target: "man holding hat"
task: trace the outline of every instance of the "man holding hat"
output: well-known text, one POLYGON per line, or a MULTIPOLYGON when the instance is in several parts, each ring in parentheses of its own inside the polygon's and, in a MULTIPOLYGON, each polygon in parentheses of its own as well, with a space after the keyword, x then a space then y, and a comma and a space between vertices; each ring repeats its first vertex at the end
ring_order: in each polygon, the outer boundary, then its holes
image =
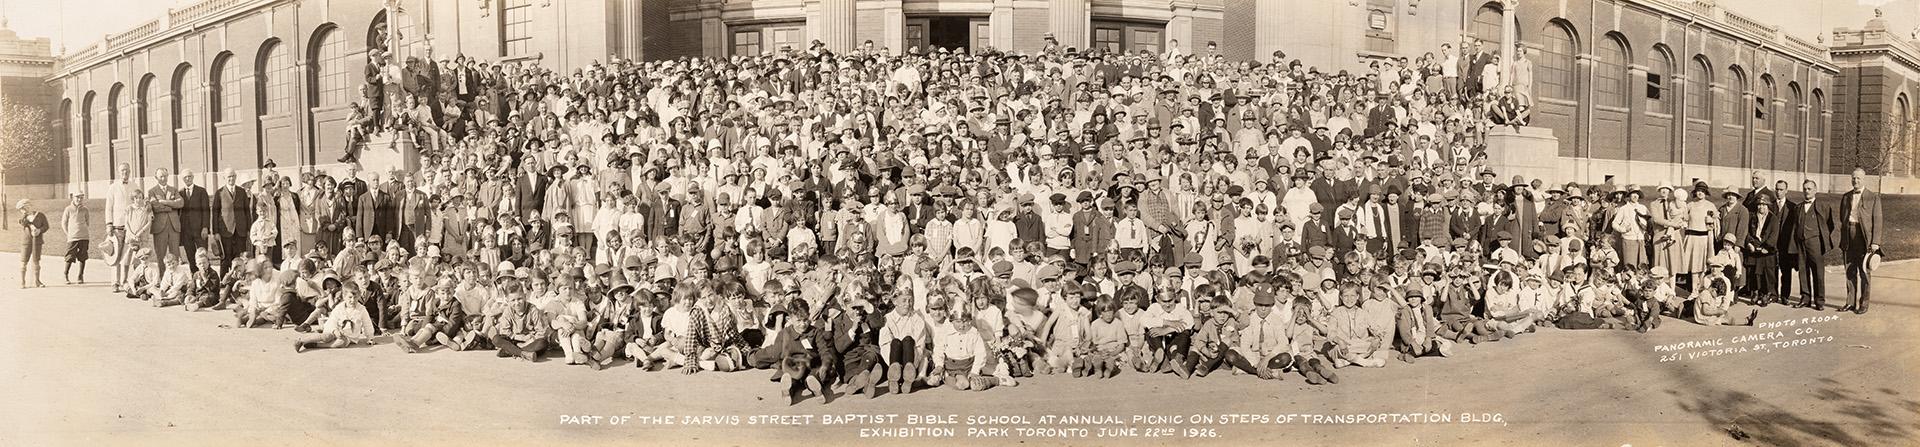
POLYGON ((1838 221, 1841 244, 1845 255, 1846 275, 1848 283, 1848 303, 1842 310, 1851 310, 1858 314, 1865 314, 1870 297, 1872 272, 1866 259, 1880 254, 1882 205, 1879 194, 1864 189, 1865 171, 1856 167, 1851 173, 1851 189, 1842 196, 1838 212, 1838 221))

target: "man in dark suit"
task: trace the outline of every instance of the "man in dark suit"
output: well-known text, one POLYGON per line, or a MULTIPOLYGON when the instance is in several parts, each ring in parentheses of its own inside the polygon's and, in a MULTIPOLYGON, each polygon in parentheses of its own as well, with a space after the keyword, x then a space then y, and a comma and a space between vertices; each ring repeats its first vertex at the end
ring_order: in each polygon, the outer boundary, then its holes
POLYGON ((180 211, 185 203, 179 189, 171 185, 172 174, 165 168, 160 168, 155 171, 154 178, 157 184, 148 190, 149 203, 153 214, 150 229, 152 235, 153 251, 152 266, 165 266, 167 257, 174 253, 180 253, 177 249, 181 244, 181 220, 180 211))
POLYGON ((212 203, 209 209, 212 215, 209 223, 222 246, 223 259, 219 259, 223 265, 230 265, 232 259, 242 256, 250 251, 251 245, 248 241, 250 228, 254 219, 252 205, 248 192, 238 183, 236 174, 231 168, 222 173, 224 181, 212 196, 212 203))
POLYGON ((1776 204, 1775 193, 1770 190, 1757 190, 1759 198, 1749 198, 1749 202, 1755 204, 1754 213, 1750 217, 1749 237, 1744 245, 1751 293, 1755 302, 1763 307, 1774 301, 1785 301, 1780 299, 1782 280, 1780 265, 1784 256, 1777 251, 1783 230, 1781 212, 1775 210, 1776 204))
POLYGON ((1870 295, 1871 272, 1867 270, 1864 262, 1869 254, 1880 251, 1882 213, 1880 195, 1864 190, 1864 170, 1857 168, 1851 174, 1851 190, 1842 196, 1837 222, 1844 252, 1848 285, 1848 305, 1841 310, 1851 310, 1861 315, 1866 311, 1870 295))
POLYGON ((1795 221, 1799 208, 1788 197, 1789 191, 1788 182, 1780 180, 1775 183, 1773 190, 1774 216, 1772 223, 1780 229, 1769 242, 1774 247, 1777 272, 1776 290, 1781 304, 1788 304, 1787 298, 1791 296, 1791 286, 1795 277, 1799 263, 1798 256, 1785 251, 1792 244, 1794 234, 1790 227, 1795 221))
POLYGON ((337 187, 343 206, 335 211, 342 217, 340 220, 353 227, 357 236, 363 237, 370 234, 372 214, 369 209, 371 204, 366 181, 359 178, 360 171, 357 165, 349 165, 347 177, 340 181, 337 187))
POLYGON ((1829 249, 1837 248, 1838 242, 1834 234, 1836 218, 1831 206, 1816 200, 1816 183, 1810 179, 1803 182, 1804 199, 1793 205, 1795 212, 1786 230, 1792 233, 1786 253, 1798 259, 1798 264, 1802 299, 1798 306, 1805 307, 1810 306, 1817 310, 1824 310, 1824 256, 1829 249))
POLYGON ((186 170, 181 173, 182 185, 180 192, 184 203, 179 211, 180 229, 180 237, 185 259, 190 267, 196 271, 204 267, 197 264, 195 253, 206 245, 205 237, 209 219, 209 195, 205 188, 196 184, 194 171, 186 170))
POLYGON ((373 219, 371 233, 389 240, 398 240, 400 217, 399 213, 400 197, 395 194, 401 192, 402 187, 396 177, 377 188, 371 198, 373 219))

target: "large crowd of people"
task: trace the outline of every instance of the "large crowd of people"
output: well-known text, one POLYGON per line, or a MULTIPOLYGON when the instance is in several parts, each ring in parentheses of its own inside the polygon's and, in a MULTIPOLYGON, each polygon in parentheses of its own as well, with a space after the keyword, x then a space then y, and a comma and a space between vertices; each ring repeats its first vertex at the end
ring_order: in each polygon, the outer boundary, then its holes
MULTIPOLYGON (((482 350, 534 362, 556 355, 569 365, 703 372, 767 370, 785 397, 902 394, 921 388, 990 389, 1045 374, 1103 378, 1126 372, 1197 378, 1214 372, 1337 384, 1340 369, 1407 363, 1541 330, 1651 330, 1667 319, 1709 325, 1750 324, 1769 302, 1824 308, 1823 254, 1844 249, 1850 287, 1845 310, 1867 310, 1866 261, 1880 250, 1879 200, 1855 173, 1851 192, 1815 203, 1817 185, 1754 176, 1752 186, 1556 184, 1498 173, 1486 164, 1483 141, 1494 126, 1525 124, 1533 76, 1523 54, 1511 68, 1476 41, 1413 58, 1381 58, 1362 72, 1323 71, 1276 53, 1271 64, 1229 60, 1214 50, 1157 53, 1064 49, 1051 39, 1040 53, 886 50, 869 43, 838 55, 815 45, 756 56, 597 63, 565 73, 526 63, 396 58, 374 47, 351 123, 343 176, 267 162, 256 179, 220 171, 203 188, 191 172, 135 178, 123 164, 105 202, 109 233, 95 241, 82 196, 63 212, 70 272, 105 252, 116 291, 159 307, 233 311, 235 327, 294 327, 299 351, 386 342, 408 353, 482 350), (358 168, 363 153, 404 146, 417 146, 421 170, 380 172, 358 168)), ((21 221, 37 239, 50 225, 29 209, 21 221)))

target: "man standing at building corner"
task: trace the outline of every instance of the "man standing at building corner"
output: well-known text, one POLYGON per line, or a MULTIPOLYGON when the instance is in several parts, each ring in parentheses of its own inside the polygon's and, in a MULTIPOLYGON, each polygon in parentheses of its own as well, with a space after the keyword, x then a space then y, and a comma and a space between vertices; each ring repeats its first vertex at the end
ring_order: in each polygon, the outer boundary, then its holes
POLYGON ((154 246, 152 262, 157 265, 165 265, 164 261, 171 254, 176 253, 180 245, 181 222, 178 210, 184 207, 185 202, 178 190, 170 184, 171 173, 165 168, 155 170, 156 185, 148 191, 149 203, 153 213, 151 228, 154 246))
POLYGON ((184 169, 181 173, 182 186, 179 191, 184 204, 179 211, 179 233, 184 259, 192 269, 197 270, 204 266, 197 265, 195 253, 206 247, 206 242, 208 224, 209 196, 207 190, 194 182, 195 172, 184 169))
POLYGON ((1851 174, 1851 190, 1843 196, 1839 214, 1840 236, 1844 249, 1845 263, 1848 286, 1848 303, 1842 310, 1850 310, 1858 314, 1865 314, 1870 296, 1871 271, 1867 270, 1865 262, 1868 256, 1880 250, 1880 222, 1882 213, 1880 195, 1864 190, 1865 171, 1857 167, 1851 174))

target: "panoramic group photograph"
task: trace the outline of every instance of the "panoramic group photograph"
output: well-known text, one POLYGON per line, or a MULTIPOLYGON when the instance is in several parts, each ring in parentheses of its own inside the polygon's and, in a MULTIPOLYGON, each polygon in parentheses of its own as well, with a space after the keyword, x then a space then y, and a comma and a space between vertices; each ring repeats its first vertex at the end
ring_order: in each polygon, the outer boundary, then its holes
POLYGON ((0 0, 0 265, 0 317, 0 446, 760 445, 1907 446, 1920 440, 1920 208, 1920 0, 0 0))

